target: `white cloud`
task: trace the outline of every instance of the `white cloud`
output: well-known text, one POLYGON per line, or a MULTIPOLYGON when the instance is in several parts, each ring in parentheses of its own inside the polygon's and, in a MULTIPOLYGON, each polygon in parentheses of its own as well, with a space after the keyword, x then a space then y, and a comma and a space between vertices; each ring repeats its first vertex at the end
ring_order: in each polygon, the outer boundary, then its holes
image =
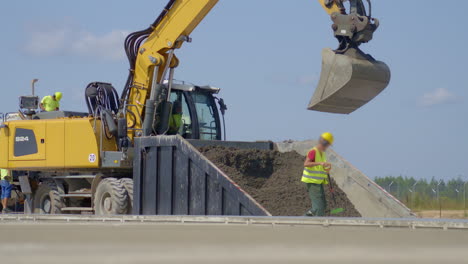
POLYGON ((444 104, 453 103, 457 101, 457 97, 451 92, 448 89, 444 88, 437 88, 439 89, 434 90, 423 95, 420 99, 420 101, 421 105, 429 107, 432 106, 444 104))
POLYGON ((123 46, 125 38, 130 32, 123 30, 114 30, 104 34, 100 35, 90 32, 70 23, 56 24, 58 25, 51 25, 37 24, 28 26, 26 43, 24 49, 27 53, 36 56, 56 56, 60 55, 75 56, 83 56, 108 60, 118 60, 126 58, 123 46))
POLYGON ((299 85, 308 86, 315 84, 318 80, 318 76, 314 74, 310 75, 306 75, 300 76, 297 80, 297 81, 299 85))
POLYGON ((125 57, 124 46, 124 41, 129 32, 125 31, 114 30, 106 34, 101 36, 97 36, 92 34, 88 32, 83 33, 81 38, 76 39, 71 48, 76 54, 80 54, 93 56, 97 56, 114 60, 118 60, 125 57))

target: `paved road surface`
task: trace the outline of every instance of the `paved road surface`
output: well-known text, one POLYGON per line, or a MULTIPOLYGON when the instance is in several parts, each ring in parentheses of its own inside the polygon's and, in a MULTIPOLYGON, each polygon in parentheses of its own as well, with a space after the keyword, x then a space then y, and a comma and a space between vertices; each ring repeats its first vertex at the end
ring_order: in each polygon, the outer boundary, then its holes
POLYGON ((393 228, 359 227, 285 226, 202 224, 112 223, 19 223, 1 222, 0 263, 50 264, 55 263, 77 264, 104 263, 116 264, 123 263, 282 263, 423 263, 468 263, 468 230, 458 230, 393 228))

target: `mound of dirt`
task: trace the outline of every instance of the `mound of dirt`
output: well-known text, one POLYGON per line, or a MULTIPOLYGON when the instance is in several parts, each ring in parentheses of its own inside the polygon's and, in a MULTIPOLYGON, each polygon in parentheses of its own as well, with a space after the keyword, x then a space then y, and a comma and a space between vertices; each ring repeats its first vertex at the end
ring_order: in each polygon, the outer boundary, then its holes
MULTIPOLYGON (((277 151, 255 150, 245 150, 216 146, 199 148, 201 152, 264 207, 274 216, 300 216, 304 215, 306 211, 310 209, 311 203, 304 183, 301 182, 301 178, 303 169, 304 157, 295 152, 281 153, 277 151)), ((328 186, 325 186, 326 194, 328 205, 328 209, 341 208, 346 209, 342 214, 332 216, 347 217, 359 217, 361 216, 354 206, 349 200, 344 192, 335 185, 335 195, 337 203, 333 205, 333 201, 328 186)))

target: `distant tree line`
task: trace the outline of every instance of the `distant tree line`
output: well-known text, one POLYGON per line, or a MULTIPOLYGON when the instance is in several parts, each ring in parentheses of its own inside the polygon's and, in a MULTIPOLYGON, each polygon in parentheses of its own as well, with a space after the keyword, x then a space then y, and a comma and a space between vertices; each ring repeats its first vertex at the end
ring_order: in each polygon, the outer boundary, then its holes
POLYGON ((429 181, 425 179, 416 180, 412 177, 397 177, 389 176, 387 177, 379 177, 375 179, 375 182, 398 199, 404 203, 410 208, 414 210, 437 210, 441 208, 444 210, 464 210, 468 205, 468 183, 461 178, 453 179, 446 181, 433 178, 429 181))

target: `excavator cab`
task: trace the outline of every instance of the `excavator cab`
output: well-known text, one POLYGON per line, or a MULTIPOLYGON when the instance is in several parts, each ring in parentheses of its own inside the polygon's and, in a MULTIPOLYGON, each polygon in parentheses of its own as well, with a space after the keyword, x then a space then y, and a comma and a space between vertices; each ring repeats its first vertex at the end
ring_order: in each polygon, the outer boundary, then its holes
POLYGON ((172 85, 170 100, 173 111, 169 119, 170 126, 177 124, 177 129, 170 129, 169 134, 178 134, 187 139, 214 140, 223 140, 223 135, 224 115, 226 108, 223 100, 216 97, 221 89, 210 86, 200 86, 184 83, 176 83, 172 85), (180 112, 173 110, 177 104, 180 108, 180 112), (181 115, 179 123, 176 120, 177 113, 181 115))
POLYGON ((372 40, 374 32, 379 28, 379 20, 372 17, 372 10, 371 1, 367 0, 368 6, 368 12, 362 0, 349 0, 349 13, 347 13, 343 0, 321 0, 325 8, 331 10, 331 18, 333 22, 332 28, 335 36, 339 42, 339 46, 337 50, 324 49, 322 53, 322 69, 319 82, 314 94, 309 104, 308 109, 322 112, 345 114, 349 114, 358 109, 370 101, 383 91, 388 85, 390 81, 391 75, 389 67, 383 62, 376 60, 371 55, 363 53, 359 46, 372 40))

